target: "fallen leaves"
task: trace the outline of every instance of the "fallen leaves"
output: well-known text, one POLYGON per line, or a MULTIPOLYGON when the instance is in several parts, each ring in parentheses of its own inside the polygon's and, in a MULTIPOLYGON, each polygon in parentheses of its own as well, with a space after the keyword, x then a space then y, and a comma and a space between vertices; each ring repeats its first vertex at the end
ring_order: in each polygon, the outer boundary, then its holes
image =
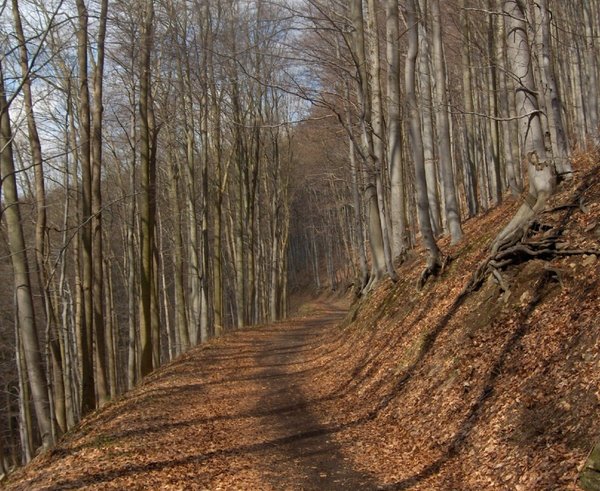
MULTIPOLYGON (((526 316, 524 310, 534 297, 533 285, 547 264, 535 259, 505 272, 513 294, 500 300, 500 290, 490 281, 453 311, 455 299, 485 253, 490 239, 519 205, 511 202, 465 224, 465 240, 452 248, 443 240, 441 246, 455 258, 440 278, 429 282, 420 293, 413 290, 424 258, 415 252, 401 268, 399 284, 384 283, 363 300, 355 321, 343 330, 337 324, 343 314, 340 307, 320 301, 303 310, 311 314, 270 326, 245 330, 191 351, 147 378, 143 385, 83 421, 55 451, 42 456, 10 478, 7 489, 237 489, 260 490, 291 489, 376 489, 381 486, 427 490, 574 490, 578 468, 600 434, 599 402, 600 392, 600 266, 591 256, 552 259, 551 266, 561 272, 561 282, 544 291, 539 304, 526 316)), ((596 233, 600 198, 598 171, 585 195, 587 213, 575 212, 561 240, 578 248, 598 248, 600 239, 596 233)), ((568 201, 578 183, 571 183, 551 199, 550 208, 568 201)), ((545 214, 544 220, 560 220, 561 211, 545 214)))

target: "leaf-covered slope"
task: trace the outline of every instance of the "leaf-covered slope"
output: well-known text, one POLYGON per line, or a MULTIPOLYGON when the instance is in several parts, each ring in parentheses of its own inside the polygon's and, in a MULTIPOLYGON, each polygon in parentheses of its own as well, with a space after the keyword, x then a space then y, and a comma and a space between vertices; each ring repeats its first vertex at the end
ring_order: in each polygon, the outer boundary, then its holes
POLYGON ((401 279, 398 284, 385 283, 352 307, 345 321, 328 306, 317 302, 304 317, 235 334, 192 351, 148 378, 142 386, 87 419, 55 449, 10 478, 8 489, 308 489, 535 490, 576 489, 577 476, 600 433, 599 401, 600 377, 600 262, 595 255, 566 253, 600 248, 600 175, 597 161, 586 155, 576 162, 576 180, 563 185, 531 233, 530 242, 540 242, 560 232, 556 255, 547 253, 543 259, 524 256, 499 273, 500 283, 488 279, 476 291, 465 293, 473 273, 485 258, 490 241, 518 206, 514 200, 465 224, 465 239, 453 248, 442 242, 442 249, 452 257, 439 277, 430 280, 420 292, 414 289, 424 260, 418 250, 399 269, 401 279))
POLYGON ((509 489, 528 490, 575 489, 578 471, 600 434, 600 263, 598 256, 577 252, 600 249, 600 180, 598 161, 587 155, 576 162, 578 172, 575 181, 563 185, 539 220, 539 225, 528 239, 532 243, 559 233, 556 256, 548 252, 543 260, 523 255, 522 262, 500 272, 504 291, 490 279, 476 292, 461 296, 473 273, 487 254, 485 247, 514 210, 515 203, 507 204, 465 225, 466 239, 454 248, 444 247, 454 257, 440 278, 418 293, 414 290, 418 269, 411 262, 401 268, 402 283, 385 287, 365 301, 356 318, 350 358, 343 362, 366 403, 347 418, 365 417, 365 424, 347 431, 348 448, 358 468, 372 471, 392 489, 509 489))

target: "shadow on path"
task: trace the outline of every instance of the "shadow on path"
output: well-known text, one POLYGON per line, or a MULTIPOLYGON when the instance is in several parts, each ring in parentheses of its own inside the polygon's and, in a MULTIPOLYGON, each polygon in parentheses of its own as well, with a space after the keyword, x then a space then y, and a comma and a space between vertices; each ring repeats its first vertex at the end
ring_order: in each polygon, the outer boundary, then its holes
MULTIPOLYGON (((332 429, 322 424, 311 409, 313 400, 302 392, 294 382, 297 372, 289 372, 286 368, 296 363, 294 346, 301 346, 314 329, 314 325, 299 324, 292 326, 289 330, 274 334, 273 343, 279 346, 285 346, 290 349, 281 349, 278 354, 276 363, 266 364, 260 374, 266 382, 266 386, 255 410, 261 412, 273 407, 277 408, 269 419, 261 420, 261 424, 270 426, 264 430, 270 434, 281 435, 292 435, 289 437, 281 436, 272 450, 283 457, 274 463, 270 473, 270 479, 275 489, 325 489, 329 490, 346 489, 380 489, 369 477, 350 468, 350 462, 344 458, 340 447, 332 438, 332 429)), ((257 354, 257 364, 262 360, 261 354, 257 354)))
POLYGON ((119 489, 125 483, 135 482, 140 489, 159 489, 164 485, 184 486, 188 489, 212 489, 225 473, 238 489, 270 489, 336 490, 347 489, 375 490, 381 488, 371 477, 352 468, 351 460, 344 458, 341 446, 334 441, 334 435, 348 426, 327 424, 316 413, 319 402, 340 396, 343 387, 328 395, 315 397, 311 390, 312 375, 318 373, 321 357, 328 357, 331 348, 320 345, 323 331, 340 319, 342 313, 329 311, 309 319, 298 319, 269 326, 267 332, 260 328, 239 333, 205 351, 175 363, 165 374, 159 374, 144 389, 130 395, 120 404, 99 413, 94 424, 82 429, 80 438, 53 451, 54 467, 73 460, 78 462, 76 470, 56 474, 49 468, 28 481, 29 489, 119 489), (238 481, 238 471, 254 470, 259 487, 250 488, 238 481), (127 425, 110 424, 127 417, 127 425), (197 434, 204 443, 193 441, 197 434), (188 411, 193 407, 200 407, 199 411, 188 411))

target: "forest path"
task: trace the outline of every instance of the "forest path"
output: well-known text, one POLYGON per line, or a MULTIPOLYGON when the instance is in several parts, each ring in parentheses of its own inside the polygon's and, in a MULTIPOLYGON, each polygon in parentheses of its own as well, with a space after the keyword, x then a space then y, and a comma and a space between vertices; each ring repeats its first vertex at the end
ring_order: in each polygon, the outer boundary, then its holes
POLYGON ((344 311, 330 304, 319 303, 312 306, 312 313, 308 316, 238 332, 194 350, 149 377, 143 385, 86 420, 83 426, 48 456, 44 456, 27 469, 14 489, 274 489, 377 489, 365 474, 354 471, 314 409, 321 399, 312 392, 311 379, 328 359, 328 341, 340 337, 335 325, 342 318, 344 311))

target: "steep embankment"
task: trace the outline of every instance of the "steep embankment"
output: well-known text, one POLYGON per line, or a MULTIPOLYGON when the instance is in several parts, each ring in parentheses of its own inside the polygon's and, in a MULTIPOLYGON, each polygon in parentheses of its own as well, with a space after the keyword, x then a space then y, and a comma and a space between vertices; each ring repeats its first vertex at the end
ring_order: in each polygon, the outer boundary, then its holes
POLYGON ((401 267, 399 284, 386 283, 354 306, 341 327, 337 323, 342 317, 326 304, 313 304, 314 311, 290 321, 237 333, 193 351, 149 377, 141 387, 83 421, 52 453, 42 456, 10 479, 9 489, 92 488, 103 489, 310 489, 533 490, 575 489, 578 472, 600 434, 599 400, 600 396, 600 262, 595 255, 570 252, 600 249, 600 174, 598 164, 589 157, 577 161, 577 178, 560 189, 527 241, 539 244, 555 236, 550 251, 533 258, 517 252, 516 261, 495 280, 486 280, 477 291, 464 293, 472 275, 486 255, 486 246, 515 210, 518 203, 510 202, 465 224, 466 239, 453 248, 443 243, 441 248, 452 256, 440 277, 430 280, 421 292, 414 289, 424 260, 417 250, 401 267))

